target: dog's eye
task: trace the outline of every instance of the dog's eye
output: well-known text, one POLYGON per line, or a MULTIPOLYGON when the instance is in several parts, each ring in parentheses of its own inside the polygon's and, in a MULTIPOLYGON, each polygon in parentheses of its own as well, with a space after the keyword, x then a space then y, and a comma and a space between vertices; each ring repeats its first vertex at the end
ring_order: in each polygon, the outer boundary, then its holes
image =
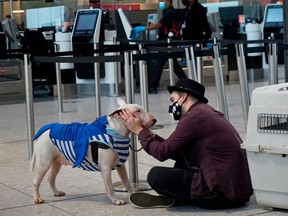
POLYGON ((137 112, 141 112, 140 108, 139 110, 135 111, 137 112))

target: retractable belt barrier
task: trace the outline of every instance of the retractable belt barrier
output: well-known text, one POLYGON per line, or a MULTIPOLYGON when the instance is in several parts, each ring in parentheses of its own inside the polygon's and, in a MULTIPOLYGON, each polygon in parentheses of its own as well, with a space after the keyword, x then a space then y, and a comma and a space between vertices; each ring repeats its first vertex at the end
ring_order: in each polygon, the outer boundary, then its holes
POLYGON ((23 59, 23 53, 24 53, 22 49, 16 49, 12 50, 8 50, 7 53, 2 52, 4 51, 0 52, 0 59, 23 59))
MULTIPOLYGON (((160 41, 160 43, 155 42, 145 43, 147 50, 156 51, 161 52, 162 57, 166 51, 166 56, 163 57, 175 58, 184 57, 183 48, 178 46, 188 45, 184 50, 186 59, 188 59, 187 63, 188 77, 198 81, 198 82, 202 83, 201 76, 202 72, 201 71, 202 67, 200 66, 202 61, 197 61, 197 73, 195 73, 195 63, 194 58, 201 58, 203 56, 212 56, 214 69, 217 93, 217 97, 220 101, 219 110, 222 111, 226 118, 229 119, 228 111, 223 79, 218 75, 222 73, 222 69, 219 63, 219 59, 220 55, 228 55, 228 49, 217 49, 203 50, 194 48, 199 42, 203 43, 203 41, 170 41, 169 44, 160 41), (194 45, 195 46, 190 46, 190 53, 188 49, 189 45, 194 45), (166 47, 162 47, 166 45, 166 47)), ((248 88, 247 72, 245 58, 249 53, 268 53, 269 75, 269 84, 274 84, 278 83, 278 72, 277 57, 278 51, 288 50, 288 45, 283 45, 283 40, 276 40, 266 39, 264 40, 251 40, 247 41, 231 40, 218 40, 217 44, 227 45, 228 44, 235 44, 236 51, 237 65, 239 73, 239 78, 245 126, 247 125, 248 113, 250 103, 249 86, 248 88), (247 47, 247 44, 260 44, 263 46, 253 47, 247 47)), ((212 42, 210 41, 205 41, 204 43, 212 42)), ((153 58, 157 58, 157 53, 153 58)), ((150 56, 154 54, 151 52, 150 56)))

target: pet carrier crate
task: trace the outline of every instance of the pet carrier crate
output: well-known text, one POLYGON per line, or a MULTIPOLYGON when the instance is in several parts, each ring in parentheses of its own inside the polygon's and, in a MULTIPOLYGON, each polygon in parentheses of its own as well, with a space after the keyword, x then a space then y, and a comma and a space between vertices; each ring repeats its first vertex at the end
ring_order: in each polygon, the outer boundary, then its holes
POLYGON ((242 149, 246 149, 252 184, 257 203, 263 206, 277 208, 288 209, 288 83, 280 84, 256 88, 252 94, 252 102, 249 111, 246 140, 242 145, 242 149))

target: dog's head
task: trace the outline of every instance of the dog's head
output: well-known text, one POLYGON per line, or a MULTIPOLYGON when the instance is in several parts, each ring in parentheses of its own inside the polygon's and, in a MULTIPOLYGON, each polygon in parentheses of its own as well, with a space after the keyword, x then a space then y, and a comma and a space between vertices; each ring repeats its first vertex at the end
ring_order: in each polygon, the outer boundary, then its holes
POLYGON ((123 109, 127 109, 131 112, 136 116, 141 119, 143 127, 147 128, 151 128, 156 122, 157 121, 154 116, 149 113, 143 109, 140 105, 136 104, 127 104, 123 99, 119 98, 117 98, 117 103, 118 101, 119 108, 109 115, 108 114, 108 119, 109 125, 121 135, 126 136, 130 133, 120 119, 116 118, 117 114, 123 109))

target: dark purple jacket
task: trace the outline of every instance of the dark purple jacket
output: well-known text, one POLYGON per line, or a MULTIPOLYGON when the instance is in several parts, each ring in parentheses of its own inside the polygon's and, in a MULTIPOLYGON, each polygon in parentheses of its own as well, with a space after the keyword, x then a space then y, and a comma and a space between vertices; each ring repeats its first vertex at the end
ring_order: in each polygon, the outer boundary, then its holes
POLYGON ((191 198, 206 199, 214 197, 216 191, 222 192, 230 201, 237 202, 244 202, 248 201, 253 192, 249 172, 247 160, 245 152, 240 147, 241 138, 232 125, 224 118, 223 114, 215 110, 210 105, 199 102, 192 106, 181 118, 175 130, 166 140, 157 135, 154 137, 150 131, 146 129, 142 130, 139 134, 139 140, 145 151, 160 161, 164 161, 168 159, 175 159, 177 164, 182 164, 195 172, 191 186, 191 198))
POLYGON ((202 40, 211 38, 212 32, 211 30, 207 19, 206 10, 198 1, 195 1, 189 10, 187 7, 184 13, 184 18, 186 27, 182 29, 183 35, 183 40, 202 40))

